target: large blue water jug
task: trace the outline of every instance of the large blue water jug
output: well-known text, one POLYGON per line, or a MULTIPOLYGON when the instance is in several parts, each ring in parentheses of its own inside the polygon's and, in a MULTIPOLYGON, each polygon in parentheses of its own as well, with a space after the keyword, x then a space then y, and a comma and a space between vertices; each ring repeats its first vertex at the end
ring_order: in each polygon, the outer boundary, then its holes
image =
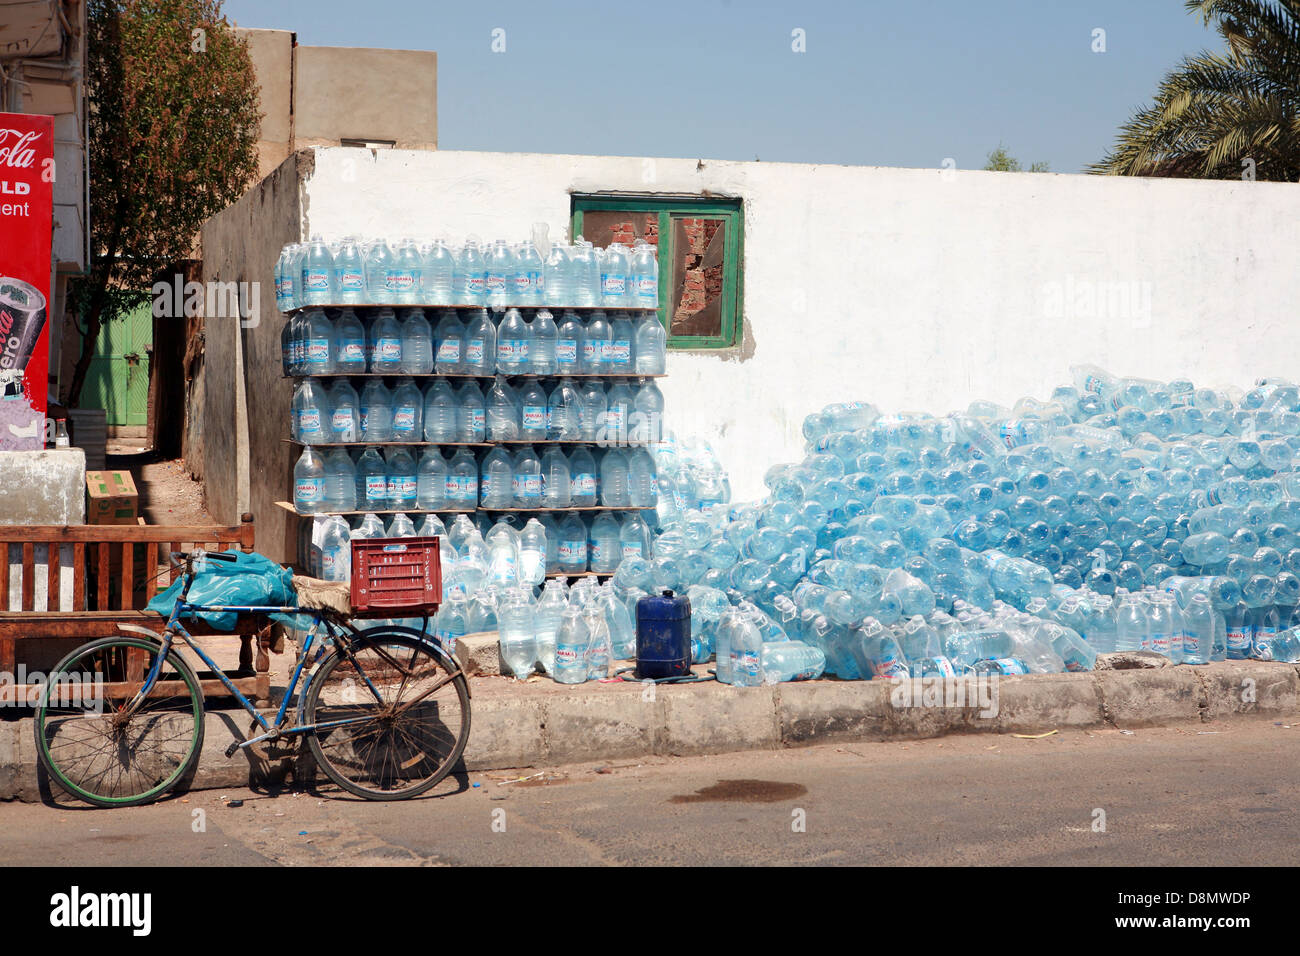
POLYGON ((636 679, 659 679, 689 675, 691 671, 691 612, 689 599, 682 596, 675 596, 671 590, 664 590, 661 596, 646 596, 637 601, 636 660, 636 679))

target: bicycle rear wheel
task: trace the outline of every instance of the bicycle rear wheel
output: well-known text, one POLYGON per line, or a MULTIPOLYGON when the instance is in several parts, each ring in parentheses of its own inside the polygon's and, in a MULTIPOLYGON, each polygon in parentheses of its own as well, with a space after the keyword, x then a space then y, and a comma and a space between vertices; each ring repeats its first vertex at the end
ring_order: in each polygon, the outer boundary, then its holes
POLYGON ((182 779, 198 760, 203 738, 203 697, 197 677, 175 650, 170 649, 148 694, 133 710, 129 708, 162 651, 161 644, 144 638, 110 637, 80 646, 54 667, 33 719, 37 752, 50 777, 73 796, 94 805, 106 807, 131 806, 158 798, 182 779))
POLYGON ((464 752, 470 729, 469 689, 463 673, 435 644, 396 630, 372 630, 330 652, 313 675, 304 708, 304 722, 317 728, 306 736, 320 768, 345 791, 373 800, 405 799, 429 791, 451 771, 464 752))

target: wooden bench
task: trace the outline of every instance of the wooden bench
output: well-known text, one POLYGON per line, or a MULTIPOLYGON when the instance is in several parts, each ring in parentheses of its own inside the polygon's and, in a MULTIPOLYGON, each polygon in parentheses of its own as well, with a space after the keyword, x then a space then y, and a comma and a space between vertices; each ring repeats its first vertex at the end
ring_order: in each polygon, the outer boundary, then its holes
MULTIPOLYGON (((152 526, 148 525, 0 526, 0 666, 0 673, 16 675, 23 641, 58 640, 64 647, 59 656, 81 643, 100 637, 119 635, 118 624, 137 624, 161 633, 166 619, 143 607, 181 575, 169 563, 170 551, 254 549, 253 516, 245 514, 237 526, 152 526)), ((226 671, 242 694, 261 704, 269 700, 270 637, 264 621, 242 615, 234 632, 241 638, 238 669, 226 671), (255 637, 259 648, 254 661, 253 644, 255 637)), ((199 672, 205 696, 229 696, 225 686, 210 673, 199 672)), ((183 622, 195 636, 218 633, 199 620, 183 622)), ((0 695, 18 693, 12 678, 8 686, 0 682, 0 695)), ((32 670, 46 669, 55 662, 46 660, 32 670)))

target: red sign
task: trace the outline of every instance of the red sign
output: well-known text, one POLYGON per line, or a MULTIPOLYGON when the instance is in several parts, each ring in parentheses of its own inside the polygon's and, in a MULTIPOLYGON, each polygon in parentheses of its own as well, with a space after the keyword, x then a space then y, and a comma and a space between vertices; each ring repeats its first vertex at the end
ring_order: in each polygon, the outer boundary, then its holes
POLYGON ((0 449, 40 449, 44 447, 47 400, 53 185, 55 175, 53 153, 53 117, 40 115, 0 113, 0 449))

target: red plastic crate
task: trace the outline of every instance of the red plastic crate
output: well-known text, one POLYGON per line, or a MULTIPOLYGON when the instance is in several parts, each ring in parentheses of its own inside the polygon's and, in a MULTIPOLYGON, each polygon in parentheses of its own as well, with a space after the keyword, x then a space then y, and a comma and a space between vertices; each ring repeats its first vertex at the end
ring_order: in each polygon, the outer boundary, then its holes
POLYGON ((351 604, 354 614, 403 611, 416 612, 436 611, 440 603, 442 590, 438 537, 391 538, 360 539, 351 541, 352 555, 351 604))

